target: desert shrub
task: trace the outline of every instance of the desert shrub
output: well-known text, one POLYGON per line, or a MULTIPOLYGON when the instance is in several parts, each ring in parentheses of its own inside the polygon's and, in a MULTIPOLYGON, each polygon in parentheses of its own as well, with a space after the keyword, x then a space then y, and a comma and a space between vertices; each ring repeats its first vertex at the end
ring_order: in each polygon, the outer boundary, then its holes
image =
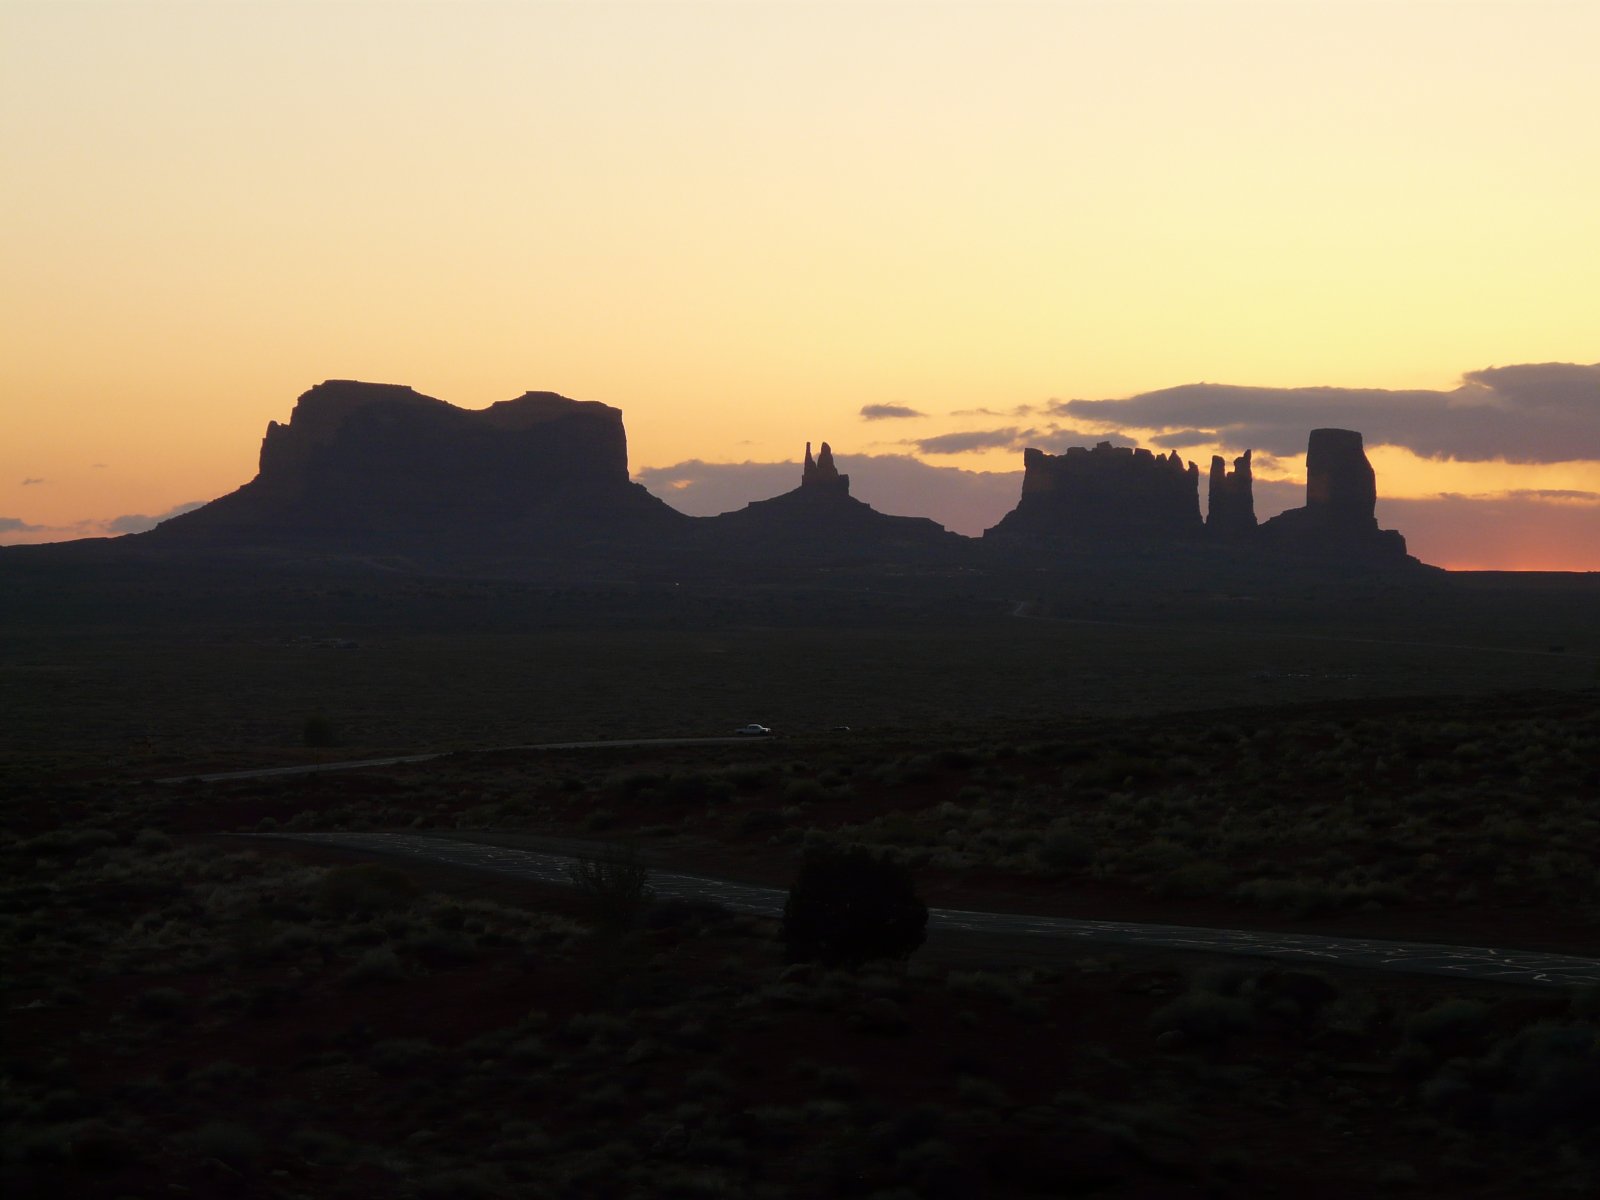
POLYGON ((985 1107, 1000 1108, 1008 1107, 1011 1103, 1009 1095, 1001 1085, 991 1080, 973 1075, 961 1075, 957 1082, 957 1094, 964 1103, 985 1107))
POLYGON ((1489 1014, 1489 1007, 1481 1001, 1457 998, 1443 1001, 1411 1017, 1405 1024, 1406 1038, 1434 1047, 1453 1045, 1476 1035, 1485 1027, 1489 1014))
MULTIPOLYGON (((1496 1046, 1489 1063, 1504 1084, 1495 1107, 1499 1122, 1513 1132, 1541 1133, 1562 1129, 1593 1131, 1592 1115, 1600 1109, 1600 1030, 1591 1025, 1541 1024, 1528 1028, 1496 1046)), ((1595 1157, 1600 1159, 1600 1146, 1594 1146, 1595 1157)))
POLYGON ((571 881, 588 903, 595 921, 603 930, 618 931, 633 927, 653 897, 654 891, 649 885, 649 870, 632 848, 625 848, 608 857, 583 857, 574 860, 568 872, 571 881))
POLYGON ((713 900, 690 898, 672 898, 653 903, 644 914, 644 924, 650 929, 688 928, 691 932, 726 923, 734 916, 725 906, 713 900))
POLYGON ((337 744, 336 732, 332 723, 325 714, 315 713, 304 718, 301 731, 302 741, 305 746, 313 748, 331 747, 337 744))
POLYGON ((439 1055, 437 1048, 425 1040, 416 1038, 399 1038, 378 1043, 371 1048, 368 1062, 375 1070, 389 1074, 413 1073, 432 1064, 439 1055))
POLYGON ((742 765, 725 769, 725 777, 738 791, 756 791, 768 785, 773 780, 773 772, 769 767, 754 765, 742 765))
POLYGON ((1164 838, 1157 838, 1133 848, 1124 859, 1124 867, 1132 872, 1163 874, 1173 872, 1194 860, 1193 853, 1180 844, 1164 838))
POLYGON ((968 769, 978 764, 979 760, 975 753, 968 749, 953 747, 947 747, 937 752, 934 759, 940 767, 951 770, 963 770, 968 769))
POLYGON ((946 980, 947 985, 952 991, 964 994, 987 996, 1012 1002, 1021 999, 1022 993, 1017 981, 1010 976, 984 970, 968 971, 956 970, 949 973, 946 980))
POLYGON ((1157 894, 1164 897, 1172 896, 1190 898, 1224 894, 1232 880, 1232 874, 1224 865, 1211 861, 1198 861, 1180 866, 1155 881, 1153 887, 1157 894))
POLYGON ((702 1100, 708 1097, 726 1097, 735 1091, 734 1081, 725 1073, 713 1068, 704 1068, 689 1073, 684 1079, 683 1084, 686 1094, 702 1100))
POLYGON ((214 1158, 236 1169, 248 1168, 261 1158, 266 1146, 260 1136, 247 1126, 229 1122, 215 1121, 199 1127, 189 1135, 188 1140, 194 1152, 204 1158, 214 1158))
POLYGON ((48 832, 21 843, 18 848, 27 853, 53 857, 74 858, 92 851, 115 845, 117 841, 115 834, 108 830, 100 829, 62 829, 48 832))
POLYGON ((597 1043, 620 1044, 633 1037, 633 1027, 624 1019, 609 1013, 597 1012, 577 1014, 570 1018, 564 1027, 563 1034, 570 1041, 580 1044, 597 1043))
POLYGON ((1286 879, 1258 878, 1241 883, 1234 891, 1235 898, 1247 903, 1284 912, 1293 917, 1302 918, 1334 910, 1395 901, 1403 898, 1404 892, 1396 884, 1378 881, 1367 881, 1336 884, 1306 878, 1286 879))
POLYGON ((1084 769, 1079 776, 1079 781, 1085 786, 1119 787, 1151 780, 1159 776, 1162 767, 1153 758, 1124 751, 1112 751, 1099 757, 1098 761, 1084 769))
POLYGON ((510 1061, 520 1066, 534 1066, 549 1062, 551 1055, 542 1038, 534 1036, 519 1039, 507 1049, 507 1056, 510 1061))
POLYGON ((740 832, 745 835, 754 835, 776 831, 786 827, 786 818, 784 813, 768 809, 752 809, 745 812, 739 822, 740 832))
POLYGON ((135 835, 132 844, 136 849, 146 853, 160 853, 171 849, 173 844, 171 838, 165 833, 155 828, 146 828, 141 830, 135 835))
POLYGON ((156 987, 141 992, 135 999, 135 1008, 143 1015, 163 1019, 168 1019, 178 1016, 187 1005, 186 997, 181 991, 170 987, 156 987))
MULTIPOLYGON (((1540 1023, 1523 1029, 1495 1045, 1490 1052, 1478 1058, 1453 1057, 1421 1089, 1421 1101, 1430 1111, 1459 1125, 1496 1128, 1520 1138, 1566 1133, 1589 1134, 1593 1129, 1591 1114, 1600 1106, 1600 1031, 1591 1025, 1540 1023)), ((1580 1140, 1579 1145, 1587 1145, 1590 1157, 1600 1164, 1600 1146, 1580 1140)))
POLYGON ((735 791, 733 783, 719 774, 704 773, 669 776, 665 786, 665 794, 668 800, 677 804, 700 803, 712 804, 730 799, 735 791))
POLYGON ((784 803, 792 805, 820 801, 826 798, 827 793, 823 784, 817 779, 803 778, 789 781, 783 788, 782 797, 784 803))
POLYGON ((1251 1028, 1252 1012, 1249 1003, 1238 997, 1206 991, 1195 991, 1180 997, 1159 1009, 1152 1016, 1150 1024, 1159 1031, 1178 1030, 1200 1041, 1213 1041, 1251 1028))
POLYGON ((195 1086, 205 1089, 226 1090, 240 1087, 255 1076, 255 1070, 227 1060, 219 1060, 196 1069, 189 1078, 195 1086))
POLYGON ((638 797, 642 794, 659 795, 671 777, 668 773, 657 771, 633 771, 618 777, 615 782, 620 791, 626 795, 638 797))
POLYGON ((345 972, 343 978, 348 984, 361 984, 399 980, 404 977, 404 971, 395 950, 388 946, 379 946, 368 950, 345 972))
POLYGON ((1059 828, 1050 830, 1035 849, 1036 856, 1045 867, 1055 871, 1073 871, 1085 869, 1095 861, 1096 847, 1092 839, 1074 829, 1059 828))
POLYGON ((786 901, 780 935, 789 961, 816 961, 831 965, 857 965, 874 959, 907 957, 925 941, 928 909, 916 895, 909 870, 858 846, 845 850, 819 850, 808 852, 786 901))
POLYGON ((324 875, 317 888, 317 902, 324 910, 343 915, 385 912, 408 906, 420 891, 413 880, 399 869, 378 864, 365 863, 351 866, 333 868, 324 875))
POLYGON ((1579 989, 1574 993, 1571 1003, 1571 1013, 1575 1017, 1593 1020, 1600 1017, 1600 984, 1591 984, 1579 989))

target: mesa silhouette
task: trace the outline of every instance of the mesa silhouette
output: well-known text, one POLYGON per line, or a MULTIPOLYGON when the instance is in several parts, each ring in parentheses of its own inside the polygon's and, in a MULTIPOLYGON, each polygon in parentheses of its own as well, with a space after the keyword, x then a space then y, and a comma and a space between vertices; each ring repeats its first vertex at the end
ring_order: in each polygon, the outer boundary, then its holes
POLYGON ((984 534, 985 540, 1015 547, 1051 543, 1128 546, 1208 543, 1251 548, 1266 553, 1348 564, 1384 565, 1410 562, 1402 534, 1377 528, 1375 472, 1365 454, 1360 432, 1324 427, 1311 431, 1308 444, 1306 504, 1258 524, 1255 514, 1250 449, 1234 460, 1231 472, 1221 456, 1214 456, 1210 467, 1207 517, 1200 518, 1198 467, 1173 451, 1168 455, 1101 442, 1092 449, 1073 447, 1059 457, 1031 448, 1025 450, 1022 495, 1016 508, 984 534))
POLYGON ((141 537, 153 543, 225 546, 299 545, 369 551, 435 549, 455 557, 476 551, 539 553, 611 548, 622 552, 632 543, 673 533, 691 520, 629 480, 625 432, 620 409, 533 391, 482 410, 465 410, 405 387, 334 379, 301 394, 287 424, 269 422, 261 448, 258 475, 236 491, 164 523, 141 537))
POLYGON ((1103 558, 1189 550, 1327 566, 1412 566, 1402 535, 1377 527, 1375 477, 1358 432, 1325 428, 1310 432, 1306 506, 1257 523, 1249 450, 1229 467, 1219 456, 1210 464, 1208 516, 1201 518, 1198 467, 1171 454, 1101 444, 1053 456, 1029 447, 1018 506, 980 539, 963 538, 926 518, 883 514, 851 496, 849 477, 838 472, 827 442, 814 458, 809 443, 797 488, 714 517, 686 517, 630 480, 621 410, 538 391, 479 410, 465 410, 402 386, 334 379, 301 394, 287 424, 268 422, 256 477, 231 494, 118 543, 126 552, 272 548, 343 554, 399 553, 459 564, 598 561, 811 564, 828 561, 1039 562, 1083 552, 1103 558))

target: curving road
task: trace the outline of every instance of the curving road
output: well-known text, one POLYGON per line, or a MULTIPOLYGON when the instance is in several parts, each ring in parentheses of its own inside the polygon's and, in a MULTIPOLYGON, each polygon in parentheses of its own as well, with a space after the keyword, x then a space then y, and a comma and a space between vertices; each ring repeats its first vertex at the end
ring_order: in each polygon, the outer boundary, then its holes
POLYGON ((160 784, 177 784, 193 782, 211 782, 305 775, 431 761, 447 757, 523 751, 552 751, 659 746, 681 746, 741 744, 762 740, 745 736, 718 736, 714 737, 631 739, 534 744, 434 752, 419 754, 298 765, 285 767, 257 768, 165 777, 153 781, 160 784))
MULTIPOLYGON (((998 934, 1027 935, 1147 947, 1262 957, 1303 964, 1354 967, 1561 988, 1600 984, 1600 959, 1505 949, 1319 936, 1313 935, 1090 920, 930 908, 929 928, 998 934)), ((505 874, 544 883, 568 885, 573 857, 416 833, 306 833, 245 836, 293 840, 505 874)), ((736 911, 776 917, 782 913, 787 891, 652 869, 650 879, 659 898, 710 901, 736 911)))

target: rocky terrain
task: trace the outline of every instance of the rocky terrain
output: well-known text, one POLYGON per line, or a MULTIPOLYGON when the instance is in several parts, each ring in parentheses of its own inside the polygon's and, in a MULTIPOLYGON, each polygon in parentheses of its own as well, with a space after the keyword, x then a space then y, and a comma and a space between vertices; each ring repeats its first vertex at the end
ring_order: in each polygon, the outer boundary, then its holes
POLYGON ((270 421, 262 445, 258 475, 238 490, 156 528, 142 539, 157 546, 311 543, 370 550, 442 545, 538 553, 556 546, 570 549, 596 539, 627 544, 678 530, 689 521, 628 478, 626 437, 619 409, 535 391, 480 411, 465 410, 401 386, 330 380, 301 395, 287 425, 270 421))
POLYGON ((777 554, 790 562, 864 558, 953 560, 968 546, 968 541, 926 518, 885 515, 849 495, 850 478, 837 470, 829 444, 824 442, 816 459, 808 442, 799 487, 775 497, 750 503, 745 508, 700 521, 698 546, 708 555, 771 560, 777 554))
POLYGON ((1324 428, 1311 431, 1308 448, 1306 506, 1283 513, 1262 525, 1262 533, 1269 548, 1283 552, 1314 555, 1333 560, 1406 560, 1404 537, 1397 531, 1378 529, 1375 514, 1376 476, 1365 454, 1360 432, 1324 428))
POLYGON ((1076 446, 1057 457, 1029 447, 1024 454, 1025 476, 1018 506, 984 536, 997 541, 1046 538, 1100 540, 1129 537, 1166 540, 1199 535, 1203 530, 1198 501, 1198 471, 1193 463, 1185 465, 1176 451, 1162 457, 1145 448, 1116 447, 1103 441, 1091 450, 1076 446))
POLYGON ((706 578, 728 570, 773 575, 830 564, 977 571, 1069 567, 1114 573, 1129 565, 1169 576, 1261 571, 1413 570, 1402 535, 1376 527, 1376 480, 1357 431, 1318 428, 1310 434, 1306 506, 1256 524, 1250 450, 1228 467, 1219 456, 1210 464, 1208 517, 1200 516, 1198 467, 1177 455, 1103 443, 1054 456, 1029 447, 1018 505, 981 539, 964 538, 923 517, 885 515, 854 498, 826 442, 814 458, 809 445, 797 488, 714 517, 686 517, 630 480, 622 412, 606 405, 538 391, 479 410, 461 409, 403 386, 334 380, 301 395, 287 424, 268 423, 256 477, 232 493, 130 538, 0 550, 12 562, 55 555, 78 559, 234 555, 367 562, 384 567, 545 578, 633 570, 706 578))

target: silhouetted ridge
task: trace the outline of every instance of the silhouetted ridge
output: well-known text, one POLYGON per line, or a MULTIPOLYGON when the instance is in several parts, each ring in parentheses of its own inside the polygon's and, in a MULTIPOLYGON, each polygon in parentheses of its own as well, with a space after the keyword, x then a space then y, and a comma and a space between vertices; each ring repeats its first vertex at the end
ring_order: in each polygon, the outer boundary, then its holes
POLYGON ((1234 461, 1233 470, 1229 472, 1222 455, 1213 456, 1210 469, 1206 528, 1217 537, 1236 539, 1252 536, 1257 528, 1253 497, 1252 451, 1248 449, 1234 461))
POLYGON ((806 451, 797 487, 712 518, 688 518, 630 480, 621 410, 548 392, 530 392, 481 410, 464 410, 404 386, 331 379, 300 395, 287 423, 268 422, 256 477, 232 493, 142 533, 58 553, 117 557, 209 555, 226 549, 256 560, 328 559, 555 577, 670 572, 673 580, 722 567, 785 569, 836 564, 969 570, 989 563, 1037 568, 1059 553, 1076 567, 1093 562, 1170 570, 1182 561, 1206 570, 1288 566, 1309 574, 1414 564, 1399 533, 1377 528, 1375 476, 1358 431, 1319 428, 1309 435, 1306 505, 1256 525, 1249 449, 1228 469, 1220 455, 1211 461, 1208 518, 1200 519, 1197 467, 1178 456, 1102 443, 1053 456, 1029 447, 1018 506, 984 534, 984 551, 928 518, 887 515, 854 498, 827 442, 806 451))
POLYGON ((1143 448, 1118 447, 1103 441, 1091 449, 1072 447, 1057 457, 1031 447, 1024 451, 1025 473, 1018 506, 984 535, 999 540, 1019 537, 1072 540, 1169 539, 1197 535, 1202 529, 1198 498, 1198 468, 1192 463, 1185 465, 1175 450, 1165 457, 1143 448))
POLYGON ((1375 517, 1376 483, 1358 431, 1322 428, 1311 432, 1307 460, 1307 505, 1258 525, 1255 517, 1250 449, 1234 460, 1231 472, 1220 455, 1211 460, 1207 517, 1202 524, 1198 509, 1198 468, 1182 462, 1175 451, 1166 455, 1099 442, 1092 450, 1076 446, 1056 457, 1030 447, 1024 454, 1025 474, 1018 506, 985 534, 986 543, 1033 556, 1053 545, 1076 546, 1105 557, 1190 544, 1203 548, 1208 544, 1227 559, 1250 554, 1293 555, 1312 567, 1371 566, 1411 563, 1399 532, 1378 530, 1375 517))
POLYGON ((732 552, 743 558, 765 557, 779 561, 799 555, 809 560, 920 556, 933 552, 943 555, 954 552, 968 541, 928 518, 885 515, 849 495, 850 476, 838 472, 829 443, 823 442, 815 460, 808 442, 800 483, 796 489, 702 521, 704 546, 732 552))
POLYGON ((1404 561, 1407 557, 1404 537, 1396 530, 1379 530, 1375 515, 1376 493, 1375 472, 1365 454, 1362 434, 1351 430, 1325 428, 1312 430, 1308 440, 1306 505, 1280 514, 1261 525, 1262 539, 1273 549, 1322 558, 1334 562, 1356 559, 1404 561))
POLYGON ((601 403, 575 401, 550 392, 532 392, 478 411, 461 409, 406 387, 338 380, 320 384, 299 397, 288 424, 268 423, 256 478, 228 496, 161 525, 148 536, 167 541, 186 539, 281 543, 310 539, 364 547, 447 540, 453 545, 557 541, 627 533, 637 527, 680 526, 688 521, 628 478, 626 438, 620 411, 601 403))
POLYGON ((814 460, 812 456, 811 443, 807 442, 800 487, 817 491, 827 491, 849 496, 849 476, 840 473, 834 462, 830 445, 826 442, 821 443, 819 456, 814 460))

